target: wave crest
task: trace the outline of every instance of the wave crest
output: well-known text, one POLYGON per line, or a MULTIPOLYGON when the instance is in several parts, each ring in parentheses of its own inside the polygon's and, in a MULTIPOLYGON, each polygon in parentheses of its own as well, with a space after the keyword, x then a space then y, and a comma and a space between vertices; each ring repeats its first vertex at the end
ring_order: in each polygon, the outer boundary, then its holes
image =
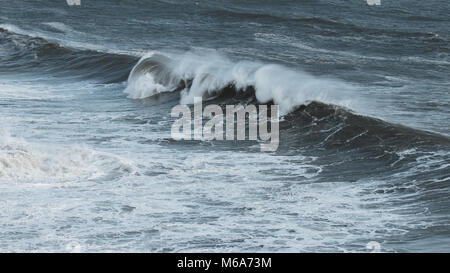
POLYGON ((295 70, 276 64, 265 64, 257 62, 243 61, 235 62, 213 50, 199 50, 178 54, 166 54, 159 52, 152 52, 144 56, 135 66, 129 76, 128 85, 125 91, 132 99, 141 99, 165 92, 181 91, 181 104, 192 104, 194 97, 202 97, 207 98, 218 94, 232 86, 236 92, 245 92, 253 89, 257 100, 261 103, 273 102, 279 105, 281 114, 289 113, 298 106, 315 100, 349 107, 354 96, 350 93, 353 89, 350 85, 335 79, 314 76, 306 72, 295 70))

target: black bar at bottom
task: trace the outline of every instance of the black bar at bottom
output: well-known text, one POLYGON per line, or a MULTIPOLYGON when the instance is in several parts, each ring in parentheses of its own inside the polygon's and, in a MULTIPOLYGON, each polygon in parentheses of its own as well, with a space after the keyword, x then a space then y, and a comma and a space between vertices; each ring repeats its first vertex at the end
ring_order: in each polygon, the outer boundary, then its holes
POLYGON ((252 272, 305 272, 325 270, 371 270, 385 270, 387 265, 391 266, 395 264, 401 265, 403 269, 423 266, 424 262, 421 258, 426 255, 427 262, 437 265, 439 261, 443 263, 449 258, 449 254, 388 254, 384 253, 362 254, 321 254, 263 253, 259 254, 231 253, 209 253, 205 254, 197 253, 177 253, 175 254, 0 254, 0 262, 2 266, 12 265, 15 271, 25 266, 35 269, 78 270, 87 270, 100 269, 103 273, 107 270, 122 271, 130 272, 134 267, 143 272, 252 272))

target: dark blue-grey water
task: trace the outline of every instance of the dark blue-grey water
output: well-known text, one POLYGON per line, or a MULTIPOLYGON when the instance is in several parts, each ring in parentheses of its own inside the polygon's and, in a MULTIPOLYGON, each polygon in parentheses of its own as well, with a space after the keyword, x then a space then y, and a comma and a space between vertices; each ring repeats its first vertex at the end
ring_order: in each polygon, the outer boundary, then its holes
POLYGON ((449 252, 450 245, 450 2, 443 0, 421 1, 383 0, 379 6, 369 6, 364 0, 304 1, 131 1, 81 0, 81 6, 69 6, 65 0, 37 1, 0 1, 0 251, 53 252, 67 251, 176 252, 212 251, 267 252, 365 252, 367 243, 377 241, 385 252, 449 252), (220 94, 210 103, 271 102, 279 105, 284 120, 280 123, 280 145, 277 152, 263 154, 253 143, 229 141, 171 141, 170 131, 174 120, 170 115, 171 108, 180 103, 192 103, 194 96, 207 96, 220 94), (139 60, 159 68, 151 73, 131 72, 139 60), (181 82, 190 82, 181 93, 177 85, 181 82))

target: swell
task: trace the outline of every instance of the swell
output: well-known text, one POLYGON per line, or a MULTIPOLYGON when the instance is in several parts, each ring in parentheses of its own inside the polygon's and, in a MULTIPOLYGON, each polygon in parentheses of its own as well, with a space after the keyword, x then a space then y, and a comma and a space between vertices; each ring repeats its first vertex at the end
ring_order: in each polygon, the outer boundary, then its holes
MULTIPOLYGON (((206 104, 214 103, 223 106, 229 104, 277 104, 283 117, 280 125, 281 137, 279 153, 298 153, 300 149, 316 155, 324 151, 324 155, 334 151, 339 156, 341 151, 356 151, 394 159, 385 153, 395 154, 399 151, 411 149, 436 150, 449 150, 450 141, 448 137, 395 124, 389 123, 379 119, 355 113, 348 107, 354 102, 361 103, 357 92, 345 83, 333 79, 318 77, 280 66, 249 62, 234 62, 215 52, 206 53, 190 52, 179 55, 175 54, 170 55, 154 52, 142 58, 135 66, 130 74, 126 91, 132 99, 141 99, 157 97, 164 93, 179 93, 181 103, 192 104, 194 97, 202 97, 206 104)), ((389 166, 393 161, 384 165, 389 166)))
POLYGON ((81 79, 96 79, 104 83, 112 83, 126 81, 131 68, 138 58, 134 56, 104 52, 97 50, 75 48, 64 45, 54 41, 50 41, 42 37, 29 34, 20 33, 13 27, 2 26, 0 29, 0 47, 3 49, 0 52, 0 66, 2 73, 47 73, 57 77, 81 79))
MULTIPOLYGON (((344 159, 347 151, 356 151, 360 154, 373 154, 377 161, 387 155, 394 155, 398 152, 413 149, 420 151, 434 151, 439 150, 448 151, 450 144, 450 138, 435 133, 411 128, 398 124, 390 123, 377 118, 361 115, 342 107, 314 101, 298 108, 284 117, 279 129, 288 133, 281 135, 282 141, 292 147, 301 147, 306 151, 312 151, 317 157, 322 151, 329 155, 333 151, 344 159)), ((364 172, 377 172, 377 170, 370 170, 360 169, 364 172)), ((385 165, 390 166, 394 161, 385 165)))
POLYGON ((336 21, 332 20, 325 19, 317 17, 301 18, 287 17, 283 17, 272 14, 260 13, 255 13, 226 9, 219 9, 212 12, 216 15, 230 19, 241 19, 245 20, 248 19, 255 20, 259 20, 267 22, 285 22, 289 21, 294 22, 300 22, 313 24, 336 25, 340 25, 340 23, 336 21))
MULTIPOLYGON (((345 107, 313 100, 297 106, 290 112, 280 118, 280 148, 278 152, 282 154, 297 154, 299 149, 314 157, 322 153, 327 156, 334 151, 340 156, 342 151, 377 151, 384 154, 388 151, 393 153, 410 149, 416 149, 424 151, 433 151, 437 150, 448 151, 450 147, 450 138, 436 133, 412 128, 398 124, 392 123, 373 117, 359 114, 345 107)), ((204 104, 217 104, 221 106, 239 104, 245 105, 250 104, 257 105, 261 104, 255 96, 255 90, 253 86, 249 86, 244 91, 236 89, 235 85, 231 84, 222 89, 219 94, 204 102, 204 104)), ((273 100, 263 104, 273 105, 273 100)))
MULTIPOLYGON (((313 27, 314 28, 319 27, 329 35, 333 35, 340 36, 352 34, 355 35, 366 35, 373 36, 386 35, 394 38, 413 39, 419 39, 423 42, 429 42, 431 43, 440 42, 445 46, 448 41, 448 37, 442 37, 434 33, 403 30, 398 30, 394 28, 378 28, 366 26, 361 26, 348 22, 342 22, 330 19, 317 17, 292 17, 286 16, 284 17, 266 13, 256 13, 233 10, 225 9, 220 9, 213 12, 218 16, 223 17, 229 20, 254 20, 261 24, 274 23, 293 24, 303 26, 313 27)), ((411 21, 430 21, 445 22, 445 20, 420 16, 411 16, 404 19, 408 23, 411 21)))

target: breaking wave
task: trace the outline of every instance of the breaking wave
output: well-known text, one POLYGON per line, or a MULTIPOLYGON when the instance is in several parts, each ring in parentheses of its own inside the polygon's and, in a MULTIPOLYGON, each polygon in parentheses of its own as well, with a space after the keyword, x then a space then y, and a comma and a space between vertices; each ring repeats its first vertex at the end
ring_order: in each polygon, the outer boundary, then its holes
POLYGON ((314 76, 305 72, 295 70, 279 65, 245 61, 235 62, 215 51, 209 50, 199 50, 178 54, 165 54, 158 52, 152 52, 143 57, 134 67, 128 79, 128 85, 125 91, 132 99, 141 99, 165 92, 181 91, 181 104, 192 104, 194 97, 210 98, 216 96, 226 89, 231 88, 235 89, 237 93, 252 90, 258 102, 263 103, 272 102, 279 105, 281 114, 287 114, 298 106, 313 101, 336 104, 350 108, 355 95, 351 86, 339 80, 314 76))
POLYGON ((112 179, 117 178, 132 172, 133 168, 132 164, 114 155, 108 153, 96 151, 84 146, 76 147, 61 147, 57 148, 46 146, 42 147, 34 143, 27 142, 26 140, 12 136, 6 132, 0 133, 0 181, 15 181, 19 180, 32 182, 44 178, 47 180, 68 182, 66 181, 92 180, 102 178, 108 178, 112 179))

